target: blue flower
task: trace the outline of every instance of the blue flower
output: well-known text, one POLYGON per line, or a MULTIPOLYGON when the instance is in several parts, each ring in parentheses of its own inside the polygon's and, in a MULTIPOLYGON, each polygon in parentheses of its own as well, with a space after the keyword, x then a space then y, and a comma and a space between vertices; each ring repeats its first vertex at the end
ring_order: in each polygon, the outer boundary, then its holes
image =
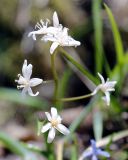
POLYGON ((91 150, 85 151, 82 155, 80 159, 81 160, 89 157, 93 157, 92 158, 91 160, 98 160, 98 156, 103 156, 109 158, 110 156, 110 154, 108 152, 104 151, 99 148, 96 147, 96 142, 93 140, 91 140, 91 150))

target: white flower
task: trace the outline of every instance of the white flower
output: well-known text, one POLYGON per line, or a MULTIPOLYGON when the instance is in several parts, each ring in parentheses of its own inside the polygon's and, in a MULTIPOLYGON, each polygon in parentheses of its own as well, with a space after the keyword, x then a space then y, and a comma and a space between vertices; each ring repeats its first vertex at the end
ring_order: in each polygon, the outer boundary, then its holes
POLYGON ((109 79, 107 79, 106 83, 103 77, 99 72, 98 75, 101 80, 101 84, 99 84, 93 92, 92 95, 94 95, 100 90, 106 95, 103 97, 102 98, 106 103, 109 107, 110 104, 110 93, 108 92, 115 91, 114 87, 117 82, 118 81, 109 81, 109 79))
POLYGON ((59 45, 62 46, 74 46, 76 47, 80 45, 80 42, 75 40, 70 36, 68 34, 68 28, 61 26, 63 25, 59 23, 59 21, 58 16, 56 12, 54 12, 53 17, 53 26, 48 26, 48 21, 49 23, 48 19, 46 22, 42 22, 44 21, 40 20, 40 23, 38 22, 35 27, 39 29, 37 31, 33 31, 28 34, 29 38, 31 35, 35 41, 36 39, 36 34, 42 34, 43 36, 41 40, 45 41, 45 42, 49 41, 53 42, 53 43, 50 49, 50 53, 52 54, 59 45))
POLYGON ((43 37, 42 40, 46 41, 44 42, 50 41, 54 43, 52 44, 50 49, 50 53, 53 54, 53 53, 58 46, 74 46, 76 47, 80 45, 81 43, 78 41, 77 41, 70 36, 68 34, 68 28, 64 27, 61 31, 59 31, 53 36, 52 34, 48 34, 43 37))
POLYGON ((68 128, 66 128, 62 123, 61 125, 62 118, 58 115, 57 110, 56 108, 52 107, 51 110, 51 116, 50 113, 46 112, 45 113, 47 118, 49 122, 42 127, 41 132, 43 133, 49 130, 47 142, 50 143, 52 142, 55 137, 56 129, 60 132, 65 135, 68 135, 70 132, 68 128))
POLYGON ((37 85, 41 84, 43 80, 38 78, 34 78, 30 79, 30 78, 32 74, 32 68, 33 66, 31 64, 27 65, 27 60, 24 60, 23 66, 22 69, 22 75, 20 74, 18 74, 19 79, 14 81, 17 82, 19 85, 16 87, 19 89, 23 88, 22 93, 22 95, 25 95, 27 91, 29 95, 32 96, 36 96, 40 93, 38 92, 36 92, 36 94, 33 93, 31 87, 37 86, 37 85))
POLYGON ((49 22, 50 22, 48 18, 45 23, 43 20, 40 20, 40 24, 39 21, 35 26, 35 30, 37 27, 38 30, 30 32, 28 35, 28 37, 32 36, 33 39, 36 40, 36 34, 41 34, 45 35, 46 34, 50 34, 54 35, 55 34, 59 31, 62 30, 62 26, 63 25, 59 24, 59 20, 56 12, 54 12, 53 17, 53 26, 48 26, 49 22))

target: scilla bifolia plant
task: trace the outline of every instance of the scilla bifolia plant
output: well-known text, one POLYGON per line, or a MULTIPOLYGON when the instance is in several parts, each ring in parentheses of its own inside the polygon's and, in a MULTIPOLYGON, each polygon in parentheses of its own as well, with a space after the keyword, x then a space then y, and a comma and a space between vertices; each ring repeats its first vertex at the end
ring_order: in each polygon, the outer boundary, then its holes
MULTIPOLYGON (((58 51, 68 60, 82 73, 86 76, 94 83, 94 79, 96 79, 88 70, 81 65, 68 54, 62 47, 66 46, 71 47, 75 47, 80 46, 81 43, 73 38, 68 34, 69 29, 65 27, 61 24, 59 22, 58 16, 56 12, 54 12, 53 15, 53 21, 52 25, 49 24, 50 20, 47 19, 46 22, 41 20, 37 23, 35 27, 37 30, 29 33, 28 36, 33 38, 33 40, 36 40, 37 35, 42 35, 41 40, 45 42, 49 42, 48 41, 52 42, 50 49, 51 63, 51 67, 55 86, 53 98, 53 103, 54 107, 51 108, 51 114, 47 112, 45 112, 47 119, 50 122, 46 123, 43 122, 41 127, 40 128, 40 133, 43 133, 45 137, 45 142, 47 147, 46 150, 47 156, 46 156, 49 160, 53 160, 56 159, 54 153, 53 141, 55 137, 56 131, 57 130, 60 132, 65 135, 72 135, 75 128, 73 125, 69 129, 62 124, 61 125, 62 118, 58 115, 57 110, 59 107, 56 102, 61 101, 73 101, 82 99, 95 96, 99 91, 101 91, 106 95, 103 97, 103 101, 104 99, 106 105, 110 105, 110 92, 115 90, 114 88, 116 83, 118 82, 114 81, 109 81, 109 78, 105 83, 105 81, 103 77, 99 72, 98 75, 101 80, 101 84, 97 85, 97 87, 90 93, 86 95, 76 97, 62 98, 58 99, 58 84, 59 82, 55 67, 55 58, 56 56, 58 51), (48 131, 49 129, 48 135, 44 132, 48 131)), ((30 96, 36 96, 40 93, 38 91, 35 95, 32 91, 31 88, 44 82, 43 80, 38 78, 34 78, 30 79, 30 77, 32 73, 32 66, 31 64, 27 65, 27 60, 24 60, 24 63, 22 69, 22 73, 23 75, 18 74, 19 80, 15 80, 19 84, 17 88, 23 88, 22 93, 23 94, 27 93, 27 91, 30 96)), ((94 140, 91 140, 91 150, 88 151, 83 153, 82 159, 85 158, 91 157, 92 160, 98 160, 97 156, 101 155, 106 157, 110 157, 109 153, 106 152, 96 147, 96 144, 94 140)))

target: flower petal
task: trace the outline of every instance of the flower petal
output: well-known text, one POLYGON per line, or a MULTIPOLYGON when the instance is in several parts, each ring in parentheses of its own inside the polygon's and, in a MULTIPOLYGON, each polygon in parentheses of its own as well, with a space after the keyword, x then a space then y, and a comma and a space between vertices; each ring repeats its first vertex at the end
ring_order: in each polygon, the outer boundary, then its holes
POLYGON ((30 86, 33 87, 38 85, 42 83, 44 81, 42 79, 38 78, 32 78, 30 81, 30 86))
POLYGON ((56 127, 56 129, 60 132, 65 135, 68 135, 70 132, 68 128, 61 124, 58 124, 56 127))
POLYGON ((82 159, 84 159, 91 156, 93 154, 92 150, 89 150, 85 151, 82 155, 82 159))
POLYGON ((43 133, 50 129, 51 127, 51 123, 48 123, 42 127, 41 132, 43 133))
POLYGON ((31 37, 32 35, 33 40, 37 40, 36 39, 35 31, 33 31, 29 33, 28 36, 29 37, 31 37))
POLYGON ((74 38, 70 38, 69 37, 67 46, 75 46, 76 47, 80 45, 81 43, 80 42, 73 39, 74 38))
POLYGON ((104 78, 103 77, 99 72, 98 75, 101 80, 102 84, 106 83, 105 82, 104 78))
POLYGON ((50 143, 52 142, 55 137, 55 128, 52 127, 49 132, 47 142, 50 143))
POLYGON ((97 154, 108 158, 110 157, 110 154, 108 152, 104 151, 103 151, 100 149, 98 149, 97 152, 97 154))
POLYGON ((94 95, 99 91, 101 87, 100 86, 102 85, 98 85, 91 94, 94 95))
POLYGON ((94 152, 97 152, 96 142, 92 139, 91 142, 91 146, 94 152))
POLYGON ((52 55, 57 47, 58 47, 59 43, 57 42, 53 42, 53 43, 50 48, 50 52, 52 55))
POLYGON ((22 67, 22 71, 23 77, 26 73, 27 65, 27 60, 24 60, 24 62, 22 67))
POLYGON ((110 93, 109 92, 105 92, 105 96, 101 98, 106 102, 107 106, 111 105, 110 104, 110 93))
POLYGON ((32 64, 29 64, 27 67, 26 72, 24 76, 27 80, 29 80, 32 74, 32 66, 33 68, 32 64))
MULTIPOLYGON (((46 34, 48 35, 44 35, 41 40, 43 40, 45 42, 49 41, 53 42, 57 40, 55 39, 57 38, 53 37, 53 34, 46 34)), ((53 32, 54 34, 54 29, 53 32)))
POLYGON ((53 17, 53 25, 54 27, 58 27, 59 25, 59 21, 57 13, 58 12, 54 12, 53 17))
POLYGON ((51 117, 50 113, 46 112, 45 113, 45 114, 48 120, 51 121, 52 118, 51 117))
POLYGON ((61 116, 58 115, 57 118, 58 123, 61 123, 62 119, 61 116))
POLYGON ((28 90, 28 87, 25 87, 23 88, 21 93, 23 97, 25 97, 28 90))
POLYGON ((93 154, 92 159, 93 160, 98 160, 98 159, 95 154, 94 156, 93 154))
POLYGON ((24 63, 22 69, 22 73, 25 79, 26 78, 28 80, 29 80, 32 73, 32 65, 30 63, 27 67, 27 60, 24 60, 24 63))
POLYGON ((40 93, 38 92, 34 93, 36 94, 33 93, 31 88, 29 86, 28 90, 28 94, 31 96, 36 96, 40 93))
POLYGON ((26 81, 24 77, 20 75, 19 78, 19 80, 15 80, 15 82, 17 82, 19 84, 23 85, 25 81, 26 81))
POLYGON ((56 119, 58 115, 57 110, 56 108, 52 107, 51 110, 51 115, 52 119, 56 119))
POLYGON ((69 29, 65 27, 64 26, 62 33, 62 35, 66 37, 67 35, 68 37, 68 31, 69 29))
POLYGON ((107 91, 114 91, 114 87, 117 82, 115 81, 109 81, 111 82, 107 82, 103 85, 105 85, 107 91))

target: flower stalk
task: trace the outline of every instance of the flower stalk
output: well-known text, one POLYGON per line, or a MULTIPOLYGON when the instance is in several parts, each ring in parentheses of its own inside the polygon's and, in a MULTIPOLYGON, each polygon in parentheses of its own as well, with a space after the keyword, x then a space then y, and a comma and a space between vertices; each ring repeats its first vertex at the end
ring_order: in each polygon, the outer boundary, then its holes
POLYGON ((44 133, 44 138, 46 146, 47 156, 48 160, 55 160, 54 150, 54 146, 53 143, 47 143, 47 134, 48 136, 47 132, 45 135, 44 133))
POLYGON ((55 67, 55 57, 57 52, 53 53, 55 54, 51 54, 51 67, 54 81, 55 85, 54 91, 53 100, 54 106, 56 103, 57 96, 58 88, 58 77, 55 67))
POLYGON ((91 92, 90 94, 88 94, 80 96, 67 98, 61 98, 57 100, 59 101, 66 102, 79 100, 87 98, 93 96, 91 92))

